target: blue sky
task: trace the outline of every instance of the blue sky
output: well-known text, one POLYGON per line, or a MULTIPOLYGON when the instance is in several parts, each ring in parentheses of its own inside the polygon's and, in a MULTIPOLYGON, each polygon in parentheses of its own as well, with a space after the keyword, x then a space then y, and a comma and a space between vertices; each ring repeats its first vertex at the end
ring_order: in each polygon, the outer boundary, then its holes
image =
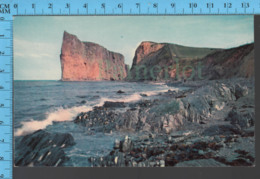
POLYGON ((94 42, 99 44, 105 47, 109 50, 121 53, 125 56, 125 62, 131 66, 135 50, 139 44, 143 41, 166 42, 195 47, 229 48, 252 42, 254 38, 253 16, 70 16, 24 16, 16 16, 14 19, 14 80, 56 80, 60 79, 61 75, 60 58, 59 58, 63 34, 64 30, 77 36, 80 40, 94 42))

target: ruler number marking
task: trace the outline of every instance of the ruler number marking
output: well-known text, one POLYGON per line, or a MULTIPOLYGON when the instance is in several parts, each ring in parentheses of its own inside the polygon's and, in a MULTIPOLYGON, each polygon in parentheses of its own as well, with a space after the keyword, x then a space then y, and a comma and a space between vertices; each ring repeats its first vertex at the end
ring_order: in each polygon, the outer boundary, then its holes
POLYGON ((232 8, 232 3, 224 3, 224 8, 232 8))
POLYGON ((70 13, 70 3, 66 3, 65 8, 69 9, 69 15, 70 13))
POLYGON ((197 8, 197 3, 189 3, 189 8, 197 8))
POLYGON ((228 3, 224 3, 224 8, 228 9, 227 10, 227 15, 229 10, 230 9, 232 8, 232 3, 226 2, 228 3))
POLYGON ((250 3, 246 2, 244 2, 241 4, 242 8, 249 8, 250 7, 250 3))
POLYGON ((176 13, 176 4, 175 3, 171 3, 170 5, 173 10, 174 8, 174 13, 176 13))
POLYGON ((208 9, 209 9, 209 13, 211 13, 211 9, 214 8, 214 3, 210 3, 212 2, 206 4, 208 9))
POLYGON ((140 9, 139 10, 139 15, 141 12, 141 4, 140 3, 136 3, 136 8, 140 9))
POLYGON ((83 8, 87 9, 86 10, 87 15, 88 13, 88 3, 86 3, 83 5, 83 8))
MULTIPOLYGON (((192 15, 193 13, 193 9, 195 8, 197 8, 197 3, 189 3, 189 8, 191 8, 192 10, 192 15)), ((184 10, 184 9, 183 8, 183 10, 184 10)))
POLYGON ((119 3, 117 6, 120 10, 121 8, 121 12, 123 15, 123 3, 119 3))
POLYGON ((153 3, 153 8, 155 8, 158 15, 158 3, 153 3))
POLYGON ((105 8, 106 10, 106 4, 104 3, 102 3, 101 6, 102 9, 104 9, 104 15, 106 13, 105 8))
POLYGON ((207 8, 214 8, 214 3, 207 3, 207 8))
POLYGON ((18 4, 14 4, 13 8, 14 6, 14 10, 15 8, 17 12, 16 12, 18 15, 18 4))
POLYGON ((53 14, 53 3, 49 3, 48 6, 49 9, 51 9, 51 13, 53 14))
POLYGON ((49 7, 51 9, 53 6, 52 2, 51 4, 50 2, 48 5, 48 9, 49 7))
POLYGON ((36 14, 36 4, 33 3, 32 5, 32 9, 34 9, 34 14, 36 14))
MULTIPOLYGON (((4 60, 0 68, 0 75, 7 74, 10 79, 3 79, 2 82, 5 83, 8 81, 11 85, 12 83, 12 61, 11 57, 7 62, 4 62, 6 56, 12 56, 13 40, 13 16, 18 15, 26 15, 29 11, 33 11, 36 6, 31 3, 25 4, 21 4, 17 1, 11 2, 8 4, 0 4, 0 10, 1 14, 6 14, 7 18, 1 15, 0 20, 1 27, 0 38, 1 42, 0 55, 0 61, 4 60), (6 13, 5 9, 9 10, 7 14, 6 13), (9 71, 9 67, 6 65, 10 65, 10 73, 9 71), (4 66, 8 67, 6 70, 4 66)), ((0 136, 0 163, 1 167, 0 172, 0 179, 12 179, 12 154, 13 156, 12 149, 12 139, 13 141, 12 134, 12 117, 11 119, 12 112, 12 108, 7 104, 3 101, 4 102, 0 102, 0 109, 1 113, 0 126, 1 135, 0 136), (5 144, 7 144, 9 148, 6 148, 5 144)), ((0 93, 4 91, 12 92, 12 85, 9 87, 9 83, 8 86, 7 87, 0 85, 0 93)), ((7 100, 2 93, 3 100, 7 100)))

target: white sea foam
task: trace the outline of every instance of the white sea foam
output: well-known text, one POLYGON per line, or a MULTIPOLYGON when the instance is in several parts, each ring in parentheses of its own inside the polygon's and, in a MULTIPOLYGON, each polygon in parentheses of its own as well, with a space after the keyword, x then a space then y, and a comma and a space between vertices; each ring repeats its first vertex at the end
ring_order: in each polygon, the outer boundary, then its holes
POLYGON ((146 94, 147 96, 151 96, 158 95, 160 93, 169 91, 167 90, 158 90, 156 91, 150 91, 143 93, 146 94))
POLYGON ((105 102, 105 101, 116 102, 126 102, 124 103, 139 101, 142 97, 139 93, 135 93, 129 96, 121 97, 120 99, 116 99, 103 97, 99 100, 101 101, 95 106, 103 106, 105 102))
MULTIPOLYGON (((40 121, 32 119, 28 121, 21 122, 22 126, 22 127, 16 130, 14 135, 16 136, 20 136, 28 134, 36 131, 41 129, 45 129, 48 126, 53 124, 53 122, 73 121, 78 114, 82 112, 87 112, 93 109, 89 106, 78 106, 76 107, 69 108, 63 109, 65 108, 60 108, 56 110, 53 112, 48 113, 46 119, 40 121)), ((108 98, 102 97, 99 102, 96 106, 103 106, 105 102, 105 101, 118 102, 127 102, 125 103, 138 101, 142 99, 141 93, 145 94, 148 96, 153 96, 163 92, 167 92, 169 90, 168 89, 175 90, 179 90, 176 88, 169 88, 167 89, 153 91, 148 91, 139 93, 135 93, 129 96, 122 97, 119 99, 108 98)))
POLYGON ((155 91, 148 91, 143 93, 146 94, 148 96, 152 96, 160 94, 158 93, 163 93, 168 91, 169 90, 178 91, 178 88, 171 87, 169 88, 167 85, 161 85, 166 87, 164 88, 167 88, 168 87, 168 89, 157 90, 155 91))
POLYGON ((22 127, 16 130, 14 135, 17 136, 25 135, 36 131, 41 129, 45 129, 48 126, 53 124, 53 122, 59 122, 68 121, 72 121, 79 113, 84 111, 85 112, 90 111, 92 108, 88 106, 77 106, 79 107, 75 107, 64 109, 65 108, 60 108, 53 112, 48 113, 46 119, 39 121, 31 119, 32 120, 28 121, 21 122, 22 126, 22 127))

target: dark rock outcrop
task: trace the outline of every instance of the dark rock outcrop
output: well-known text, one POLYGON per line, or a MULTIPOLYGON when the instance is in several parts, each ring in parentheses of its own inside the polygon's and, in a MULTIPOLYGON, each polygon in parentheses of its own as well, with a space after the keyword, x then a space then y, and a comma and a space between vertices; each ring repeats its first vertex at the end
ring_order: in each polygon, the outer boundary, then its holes
POLYGON ((63 149, 67 147, 73 146, 75 143, 73 138, 70 134, 64 133, 50 133, 43 130, 39 130, 34 133, 19 137, 15 139, 15 165, 18 166, 62 166, 63 163, 69 159, 65 154, 63 149))
MULTIPOLYGON (((131 146, 130 150, 122 150, 122 148, 115 148, 107 155, 103 157, 91 158, 89 159, 93 166, 111 166, 146 167, 163 167, 167 166, 186 167, 214 167, 237 166, 254 166, 255 161, 254 146, 251 144, 255 141, 253 137, 242 137, 239 135, 229 135, 229 134, 210 136, 202 135, 198 132, 178 132, 178 134, 149 136, 144 138, 140 137, 131 141, 131 146)), ((123 139, 120 143, 124 143, 130 139, 123 139)))
POLYGON ((117 91, 118 94, 125 93, 124 91, 120 90, 117 91))
POLYGON ((115 141, 114 147, 109 154, 101 157, 94 157, 88 158, 92 166, 123 166, 146 167, 185 166, 254 166, 255 155, 254 150, 254 126, 255 122, 254 107, 254 84, 252 79, 233 79, 231 80, 215 80, 203 82, 198 86, 190 87, 189 89, 178 91, 169 91, 161 94, 159 99, 144 100, 134 103, 125 103, 126 107, 122 110, 117 107, 111 108, 101 107, 97 107, 92 111, 80 114, 74 122, 82 125, 88 127, 90 132, 103 132, 107 133, 119 131, 128 132, 128 135, 123 139, 115 141))
POLYGON ((254 111, 254 99, 252 99, 252 95, 254 95, 254 90, 248 80, 247 85, 238 80, 236 81, 213 81, 206 85, 196 88, 189 89, 176 92, 167 92, 161 95, 162 99, 148 100, 140 101, 136 103, 110 102, 106 102, 102 107, 98 107, 91 111, 85 113, 81 113, 74 122, 83 124, 83 126, 98 128, 102 131, 108 132, 117 130, 138 131, 146 131, 154 133, 170 133, 190 123, 194 125, 211 123, 218 120, 229 121, 236 127, 247 128, 253 126, 255 118, 254 111), (120 111, 116 111, 116 109, 124 107, 124 110, 120 111))
POLYGON ((243 108, 241 109, 233 109, 228 115, 227 119, 229 122, 230 120, 232 124, 236 124, 240 126, 242 128, 248 128, 252 126, 254 126, 255 121, 255 114, 254 109, 250 108, 243 108))
POLYGON ((248 78, 254 76, 254 44, 249 44, 234 48, 228 49, 197 48, 183 46, 174 44, 149 42, 142 42, 136 50, 131 69, 126 79, 135 81, 154 80, 152 81, 171 80, 194 80, 211 79, 209 80, 218 79, 225 79, 235 77, 244 77, 248 78))
POLYGON ((124 107, 125 107, 125 106, 124 102, 114 102, 106 101, 103 106, 106 108, 110 108, 121 107, 119 108, 124 107))
POLYGON ((82 42, 74 35, 70 34, 65 31, 63 37, 60 59, 61 63, 62 76, 61 79, 63 81, 73 81, 96 80, 121 80, 126 77, 126 66, 124 62, 124 56, 118 53, 112 52, 101 46, 97 44, 90 42, 82 42))

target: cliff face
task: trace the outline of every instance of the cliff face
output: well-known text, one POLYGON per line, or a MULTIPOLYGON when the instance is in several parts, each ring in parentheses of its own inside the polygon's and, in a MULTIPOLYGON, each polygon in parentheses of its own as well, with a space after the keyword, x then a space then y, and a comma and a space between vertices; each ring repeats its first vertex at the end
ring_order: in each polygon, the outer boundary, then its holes
POLYGON ((250 44, 235 48, 229 49, 196 48, 166 43, 142 42, 136 50, 131 70, 127 77, 128 80, 140 81, 147 80, 175 80, 188 79, 192 80, 207 79, 222 79, 236 77, 252 77, 254 74, 254 45, 250 44))
POLYGON ((254 44, 248 44, 242 46, 230 49, 226 49, 218 51, 209 55, 202 59, 198 60, 199 61, 194 63, 196 64, 199 62, 203 65, 202 72, 202 76, 206 79, 211 79, 209 80, 218 79, 226 79, 236 77, 250 78, 254 76, 254 44))
POLYGON ((97 44, 90 42, 82 42, 74 35, 64 32, 62 45, 60 58, 62 74, 61 79, 63 81, 73 81, 96 80, 121 80, 126 77, 126 69, 124 61, 124 56, 118 53, 112 52, 101 46, 97 44))

